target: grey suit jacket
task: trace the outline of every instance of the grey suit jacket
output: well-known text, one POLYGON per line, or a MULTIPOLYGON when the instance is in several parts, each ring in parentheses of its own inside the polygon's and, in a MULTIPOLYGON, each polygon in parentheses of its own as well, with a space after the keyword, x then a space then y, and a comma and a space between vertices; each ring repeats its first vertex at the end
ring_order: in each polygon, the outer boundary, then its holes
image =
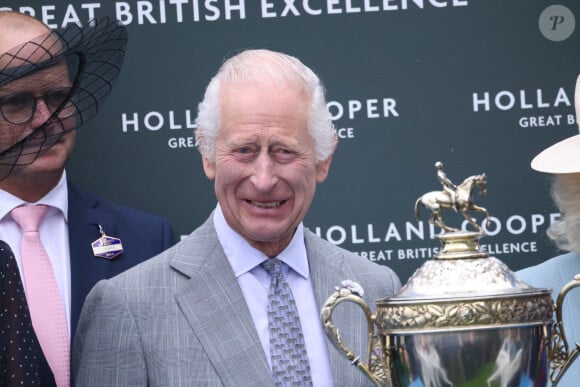
MULTIPOLYGON (((81 314, 73 349, 73 372, 78 386, 273 386, 267 360, 241 290, 218 239, 211 217, 185 239, 168 250, 112 279, 99 282, 88 295, 81 314)), ((341 281, 350 279, 364 286, 366 302, 374 309, 374 299, 392 295, 400 289, 400 281, 392 271, 333 245, 305 229, 305 240, 312 279, 318 304, 322 305, 341 281)), ((362 357, 366 357, 366 320, 361 310, 353 303, 344 303, 335 310, 333 321, 340 330, 342 339, 362 357)), ((332 345, 328 344, 335 386, 358 386, 371 385, 365 376, 339 353, 332 345)))

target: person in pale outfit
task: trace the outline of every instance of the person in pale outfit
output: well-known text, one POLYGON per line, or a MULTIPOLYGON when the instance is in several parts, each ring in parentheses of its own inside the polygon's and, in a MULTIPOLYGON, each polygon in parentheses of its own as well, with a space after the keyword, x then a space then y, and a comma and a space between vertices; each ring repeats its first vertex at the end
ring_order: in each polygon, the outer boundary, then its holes
MULTIPOLYGON (((539 153, 533 160, 531 166, 534 170, 552 175, 552 182, 551 187, 553 200, 561 212, 561 218, 549 227, 547 234, 561 250, 568 252, 551 258, 540 264, 517 271, 518 276, 530 285, 539 288, 551 288, 554 300, 562 288, 573 279, 575 275, 580 273, 580 134, 562 140, 539 153)), ((566 337, 572 348, 580 343, 580 289, 576 288, 570 291, 565 300, 562 313, 566 337)), ((579 385, 580 377, 580 361, 578 357, 563 376, 557 386, 562 387, 574 387, 579 385)), ((576 112, 577 119, 580 118, 580 77, 578 77, 575 96, 576 112)))

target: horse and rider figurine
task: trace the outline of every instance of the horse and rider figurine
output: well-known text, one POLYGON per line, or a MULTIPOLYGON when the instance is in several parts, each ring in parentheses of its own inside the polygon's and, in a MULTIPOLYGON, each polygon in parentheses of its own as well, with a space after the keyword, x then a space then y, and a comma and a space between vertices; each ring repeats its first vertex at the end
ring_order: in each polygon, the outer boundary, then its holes
POLYGON ((476 187, 481 195, 485 195, 487 186, 487 178, 485 173, 478 175, 468 176, 461 184, 456 185, 448 178, 443 169, 443 163, 438 160, 435 164, 438 178, 443 187, 443 191, 432 191, 424 194, 416 200, 415 207, 415 215, 418 220, 420 219, 419 212, 421 205, 431 211, 430 223, 435 225, 447 232, 455 232, 461 230, 448 226, 443 220, 442 209, 451 209, 462 214, 468 223, 478 232, 483 232, 482 227, 473 220, 469 212, 472 211, 483 212, 486 218, 487 224, 490 225, 490 219, 488 211, 483 207, 476 205, 473 201, 473 192, 476 187))

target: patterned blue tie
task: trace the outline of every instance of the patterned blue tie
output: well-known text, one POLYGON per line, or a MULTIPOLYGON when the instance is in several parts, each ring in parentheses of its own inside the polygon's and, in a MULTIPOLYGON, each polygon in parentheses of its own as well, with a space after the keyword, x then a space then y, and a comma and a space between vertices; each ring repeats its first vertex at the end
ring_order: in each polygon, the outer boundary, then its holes
POLYGON ((283 270, 283 263, 274 257, 262 263, 262 267, 270 274, 271 278, 268 297, 268 320, 270 336, 270 351, 272 367, 272 375, 276 386, 312 386, 309 364, 299 317, 294 298, 290 288, 284 277, 283 270))

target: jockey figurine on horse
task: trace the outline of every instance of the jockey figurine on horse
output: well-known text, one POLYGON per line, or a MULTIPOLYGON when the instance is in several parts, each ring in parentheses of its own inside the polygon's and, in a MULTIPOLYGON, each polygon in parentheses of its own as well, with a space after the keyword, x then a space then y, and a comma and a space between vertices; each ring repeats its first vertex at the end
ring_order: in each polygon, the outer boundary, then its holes
POLYGON ((456 203, 457 187, 447 176, 443 169, 443 162, 438 161, 434 164, 437 169, 437 175, 441 184, 442 184, 444 191, 448 193, 450 197, 453 210, 457 211, 456 203))
POLYGON ((471 225, 478 232, 482 232, 482 227, 475 222, 467 211, 477 211, 484 212, 488 226, 490 223, 489 212, 484 208, 476 205, 473 201, 473 192, 474 188, 478 188, 481 195, 486 194, 487 179, 486 174, 476 175, 467 177, 461 184, 456 185, 448 178, 443 170, 443 163, 438 161, 434 164, 437 169, 437 175, 443 187, 443 191, 434 191, 428 192, 418 198, 415 204, 415 214, 417 219, 419 219, 420 204, 432 212, 429 222, 439 227, 448 232, 460 231, 458 229, 448 226, 444 223, 441 211, 442 208, 451 209, 462 214, 469 225, 471 225))

